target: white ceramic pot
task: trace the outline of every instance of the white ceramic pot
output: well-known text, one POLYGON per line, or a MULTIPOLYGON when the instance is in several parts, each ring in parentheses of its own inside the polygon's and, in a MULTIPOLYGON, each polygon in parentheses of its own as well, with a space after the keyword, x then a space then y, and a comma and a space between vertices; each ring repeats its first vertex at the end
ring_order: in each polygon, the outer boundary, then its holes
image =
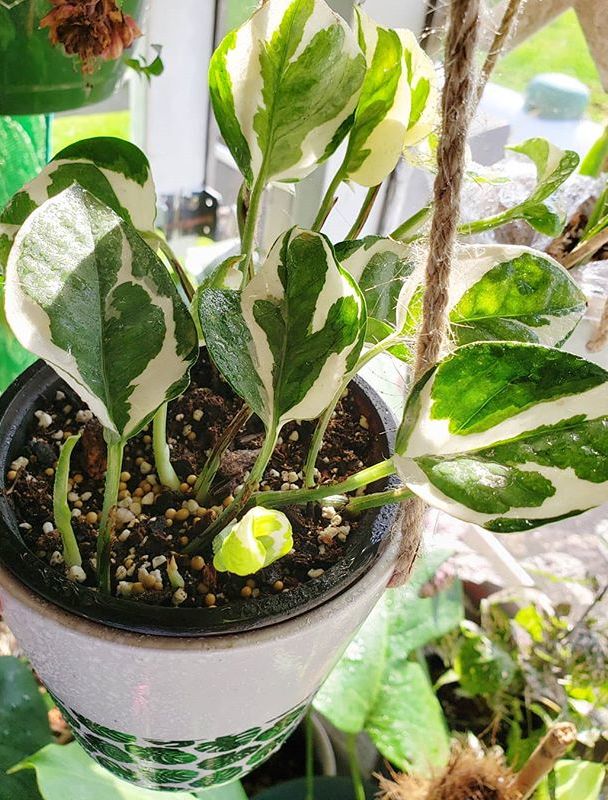
POLYGON ((148 788, 191 790, 237 780, 272 754, 300 721, 310 700, 380 596, 392 572, 398 542, 394 536, 370 571, 344 593, 308 613, 275 625, 243 633, 200 639, 135 635, 80 618, 34 595, 4 569, 0 569, 0 592, 5 618, 41 679, 61 707, 78 740, 98 762, 123 778, 148 788))
MULTIPOLYGON (((192 790, 221 784, 243 777, 278 749, 303 716, 309 702, 385 588, 396 558, 397 540, 388 535, 396 517, 395 506, 372 512, 362 521, 342 562, 326 570, 323 576, 288 593, 280 593, 260 615, 260 604, 243 603, 216 609, 169 609, 121 600, 69 582, 24 547, 10 499, 0 491, 0 595, 4 617, 40 677, 59 705, 79 742, 96 761, 120 777, 149 789, 192 790)), ((25 444, 25 430, 41 395, 57 391, 58 377, 46 367, 35 365, 0 398, 0 486, 9 463, 25 444)), ((360 385, 359 392, 385 448, 393 426, 382 403, 368 386, 360 385)))

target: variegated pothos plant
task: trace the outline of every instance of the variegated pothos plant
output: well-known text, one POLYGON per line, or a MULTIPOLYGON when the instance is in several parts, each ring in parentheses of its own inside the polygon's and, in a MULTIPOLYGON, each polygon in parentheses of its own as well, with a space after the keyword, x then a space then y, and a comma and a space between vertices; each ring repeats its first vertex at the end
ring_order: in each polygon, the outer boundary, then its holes
MULTIPOLYGON (((606 371, 560 350, 585 312, 585 298, 569 274, 546 254, 521 246, 459 244, 448 296, 449 337, 440 363, 420 379, 408 395, 393 457, 335 484, 316 485, 315 466, 327 425, 347 384, 368 361, 382 353, 408 363, 422 311, 424 247, 389 237, 356 237, 380 186, 404 151, 434 132, 438 88, 434 66, 411 32, 380 27, 357 8, 354 31, 321 0, 266 0, 244 25, 224 38, 210 62, 209 79, 211 99, 219 127, 244 179, 242 199, 246 212, 240 254, 216 267, 197 289, 189 313, 153 247, 154 191, 146 158, 134 146, 107 139, 86 140, 62 151, 0 214, 0 242, 6 263, 6 315, 21 343, 45 359, 84 398, 104 426, 109 458, 98 554, 100 585, 107 590, 112 515, 124 442, 144 426, 166 403, 185 390, 200 336, 219 371, 246 404, 204 465, 195 489, 209 491, 224 447, 251 413, 260 418, 267 435, 242 489, 217 520, 187 545, 187 552, 214 549, 216 569, 245 573, 267 565, 292 547, 291 526, 275 507, 343 494, 398 471, 402 488, 345 500, 345 514, 417 496, 459 518, 502 532, 521 530, 575 514, 604 501, 608 476, 606 371), (344 140, 343 155, 311 230, 294 226, 281 235, 257 269, 253 251, 263 189, 272 181, 297 182, 330 157, 344 140), (285 492, 256 492, 284 423, 318 419, 307 457, 304 488, 285 492), (370 187, 361 212, 346 240, 333 245, 320 230, 333 205, 337 186, 344 180, 370 187)), ((576 156, 536 138, 515 148, 536 163, 538 184, 526 201, 477 227, 483 230, 522 217, 538 228, 553 231, 560 221, 546 201, 576 166, 576 156)), ((161 480, 172 486, 168 446, 155 429, 155 454, 161 480)), ((69 467, 71 445, 62 454, 60 492, 69 467)), ((71 563, 78 563, 73 536, 64 524, 71 563)), ((173 561, 172 584, 184 583, 173 561)), ((476 230, 472 222, 460 229, 463 236, 476 230)))

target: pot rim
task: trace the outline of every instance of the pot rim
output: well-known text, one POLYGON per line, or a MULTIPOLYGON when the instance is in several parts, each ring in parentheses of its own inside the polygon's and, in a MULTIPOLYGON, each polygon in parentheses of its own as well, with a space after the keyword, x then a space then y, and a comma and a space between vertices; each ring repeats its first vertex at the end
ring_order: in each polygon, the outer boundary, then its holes
MULTIPOLYGON (((0 399, 0 551, 0 564, 34 595, 66 611, 72 619, 86 619, 103 626, 157 637, 207 639, 275 626, 283 621, 299 617, 341 595, 359 582, 381 557, 398 515, 398 506, 386 506, 366 513, 343 559, 330 567, 322 576, 287 593, 265 598, 263 602, 235 602, 217 609, 199 608, 177 609, 153 606, 99 594, 93 588, 77 586, 37 557, 24 545, 11 504, 2 490, 7 466, 19 451, 15 444, 42 396, 65 388, 54 371, 39 360, 16 379, 0 399)), ((360 392, 361 402, 367 405, 375 418, 374 423, 389 452, 394 448, 394 416, 374 389, 357 377, 353 382, 360 392)), ((387 487, 394 483, 394 478, 384 483, 387 487)))
POLYGON ((116 646, 143 650, 184 651, 218 651, 250 648, 259 645, 298 636, 301 629, 312 624, 322 626, 324 621, 347 610, 352 605, 351 592, 357 591, 373 595, 378 582, 387 584, 393 572, 403 534, 400 528, 392 532, 380 555, 370 569, 357 581, 340 594, 315 607, 293 617, 258 628, 206 637, 187 636, 171 637, 154 634, 143 635, 126 629, 113 627, 81 616, 67 610, 32 592, 4 566, 0 564, 0 588, 9 594, 33 613, 49 617, 58 625, 70 628, 74 633, 105 641, 116 646))

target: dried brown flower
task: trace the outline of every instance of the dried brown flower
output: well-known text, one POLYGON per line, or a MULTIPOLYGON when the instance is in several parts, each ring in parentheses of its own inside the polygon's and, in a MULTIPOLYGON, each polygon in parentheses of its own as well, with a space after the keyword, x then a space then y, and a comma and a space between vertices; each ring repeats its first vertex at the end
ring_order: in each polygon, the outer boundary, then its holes
POLYGON ((80 59, 83 73, 93 73, 97 59, 112 60, 119 58, 125 49, 131 46, 135 39, 141 36, 141 32, 133 18, 119 9, 115 0, 50 0, 54 8, 40 21, 40 28, 49 28, 49 39, 53 45, 62 44, 67 55, 77 55, 80 59))
POLYGON ((426 780, 394 772, 391 778, 380 777, 380 800, 521 800, 521 793, 516 789, 514 774, 506 765, 502 756, 492 752, 481 755, 468 748, 459 745, 454 748, 449 762, 444 771, 431 780, 426 780))

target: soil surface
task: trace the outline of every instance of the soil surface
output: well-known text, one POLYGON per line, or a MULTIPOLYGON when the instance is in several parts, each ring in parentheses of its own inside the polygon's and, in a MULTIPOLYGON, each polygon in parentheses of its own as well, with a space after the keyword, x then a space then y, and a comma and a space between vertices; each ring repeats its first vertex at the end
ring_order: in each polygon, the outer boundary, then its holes
MULTIPOLYGON (((243 577, 215 571, 210 552, 193 557, 180 552, 220 514, 224 505, 229 505, 252 465, 263 441, 263 427, 254 416, 239 432, 223 458, 209 499, 202 504, 194 498, 193 485, 208 453, 243 404, 203 354, 192 371, 191 387, 169 406, 167 428, 173 466, 183 482, 178 493, 161 486, 154 467, 151 424, 129 442, 125 450, 111 556, 112 593, 150 604, 168 606, 207 607, 289 591, 302 583, 313 580, 344 556, 349 535, 357 528, 358 520, 342 518, 333 508, 323 505, 282 507, 292 523, 295 547, 288 555, 252 576, 243 577), (166 569, 173 555, 185 584, 181 593, 171 585, 166 569)), ((103 497, 105 462, 105 446, 100 425, 76 395, 66 386, 49 397, 41 398, 27 431, 26 444, 6 474, 6 491, 13 504, 25 542, 37 556, 59 571, 65 571, 60 533, 55 529, 53 510, 53 482, 60 445, 70 434, 83 433, 72 455, 68 501, 83 562, 82 584, 96 586, 96 542, 103 497)), ((318 483, 335 482, 382 459, 386 445, 370 427, 353 392, 347 392, 340 402, 326 435, 318 462, 318 483)), ((259 488, 286 491, 302 487, 302 470, 315 422, 287 423, 259 488)))

